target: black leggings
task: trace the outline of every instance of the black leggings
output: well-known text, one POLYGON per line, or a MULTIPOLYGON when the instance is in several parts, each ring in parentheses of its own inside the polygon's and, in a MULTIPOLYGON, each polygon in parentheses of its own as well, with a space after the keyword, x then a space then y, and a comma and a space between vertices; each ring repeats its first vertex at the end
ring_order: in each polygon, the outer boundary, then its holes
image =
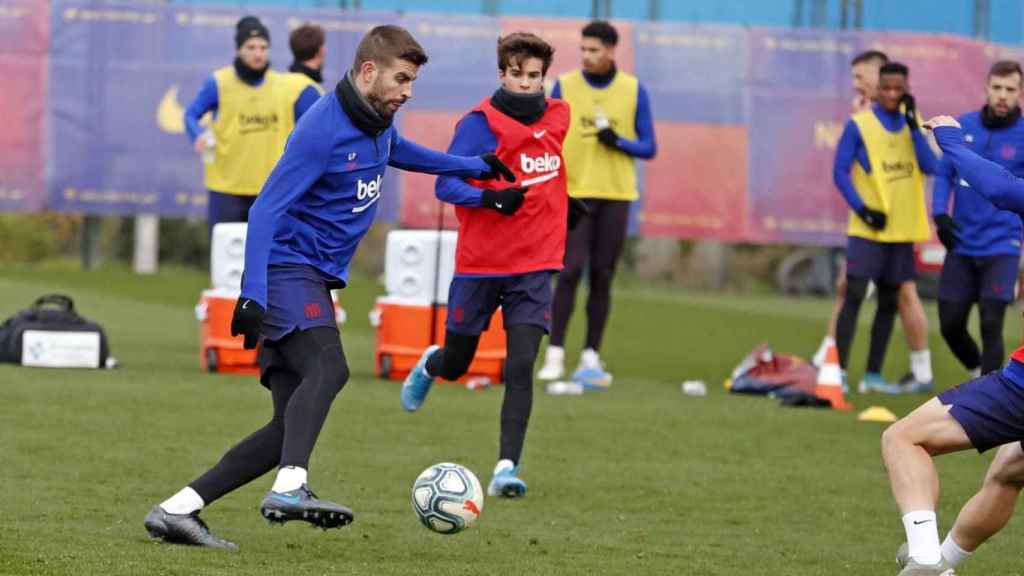
MULTIPOLYGON (((533 368, 544 332, 540 326, 524 325, 506 326, 507 338, 507 357, 505 363, 504 401, 502 406, 499 459, 507 459, 519 464, 532 407, 533 389, 533 368)), ((479 342, 479 335, 468 335, 449 332, 445 333, 445 347, 438 350, 428 358, 426 369, 429 375, 454 381, 465 374, 472 361, 479 342)))
POLYGON ((552 308, 552 323, 550 345, 563 347, 569 321, 575 305, 576 290, 584 270, 587 265, 589 291, 586 305, 587 325, 585 347, 599 350, 610 310, 610 292, 616 266, 624 245, 631 202, 611 200, 585 199, 591 215, 580 220, 575 229, 570 231, 567 238, 564 268, 558 277, 552 308))
POLYGON ((270 422, 231 448, 215 466, 190 484, 207 505, 277 467, 292 466, 308 468, 309 459, 334 398, 348 380, 349 372, 337 329, 324 326, 292 333, 277 342, 266 342, 261 353, 261 382, 271 390, 273 402, 273 415, 270 422))
MULTIPOLYGON (((871 331, 871 339, 866 372, 880 373, 883 365, 887 348, 898 307, 899 287, 877 284, 878 305, 871 331)), ((869 280, 865 278, 848 278, 846 295, 837 321, 836 338, 840 364, 843 369, 847 369, 850 351, 855 333, 860 307, 866 295, 869 280)))
POLYGON ((972 302, 939 301, 939 315, 942 334, 951 350, 965 368, 971 371, 980 367, 983 374, 999 369, 1004 361, 1003 329, 1004 317, 1007 306, 1006 302, 995 300, 981 300, 979 304, 980 326, 982 341, 982 348, 980 353, 977 345, 968 332, 967 327, 972 302))

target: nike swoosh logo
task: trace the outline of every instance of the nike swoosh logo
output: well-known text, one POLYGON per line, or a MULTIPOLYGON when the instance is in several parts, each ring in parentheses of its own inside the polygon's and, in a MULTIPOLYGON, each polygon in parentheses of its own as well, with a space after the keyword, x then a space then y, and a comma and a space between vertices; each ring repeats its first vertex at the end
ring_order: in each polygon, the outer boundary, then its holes
POLYGON ((352 213, 360 213, 366 210, 376 202, 382 195, 378 194, 371 199, 368 203, 361 206, 354 207, 352 210, 352 213))
POLYGON ((291 496, 280 494, 275 493, 271 496, 278 500, 291 504, 298 504, 301 499, 299 496, 291 496))
POLYGON ((533 133, 534 137, 539 139, 539 138, 543 137, 546 133, 546 129, 544 130, 538 131, 533 133))
POLYGON ((540 176, 524 180, 520 184, 520 186, 527 187, 547 181, 555 178, 559 176, 559 171, 554 171, 540 176))
POLYGON ((503 208, 503 203, 495 203, 495 207, 499 209, 503 208))
POLYGON ((250 301, 249 300, 245 300, 247 301, 243 302, 242 309, 243 310, 247 309, 247 306, 250 301))
POLYGON ((926 520, 922 521, 914 521, 913 524, 916 525, 920 525, 926 523, 931 522, 931 520, 926 520))

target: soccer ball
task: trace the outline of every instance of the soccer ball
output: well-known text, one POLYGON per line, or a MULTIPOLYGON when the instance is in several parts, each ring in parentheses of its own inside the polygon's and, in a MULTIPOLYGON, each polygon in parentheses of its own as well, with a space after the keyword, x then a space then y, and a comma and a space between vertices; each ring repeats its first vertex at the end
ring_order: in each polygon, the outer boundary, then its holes
POLYGON ((414 509, 422 524, 433 531, 445 534, 453 534, 470 527, 480 516, 483 506, 484 494, 478 479, 471 471, 460 465, 452 463, 441 463, 432 466, 423 471, 415 481, 412 491, 412 501, 414 509))

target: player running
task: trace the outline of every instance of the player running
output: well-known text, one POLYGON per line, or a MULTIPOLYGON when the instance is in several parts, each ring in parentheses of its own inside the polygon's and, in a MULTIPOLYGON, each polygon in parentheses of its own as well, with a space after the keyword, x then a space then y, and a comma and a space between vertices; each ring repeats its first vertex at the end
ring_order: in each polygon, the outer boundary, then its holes
POLYGON ((516 176, 492 154, 476 157, 453 156, 432 151, 402 138, 392 124, 394 114, 409 98, 420 67, 428 61, 424 50, 406 30, 396 26, 378 26, 365 35, 358 46, 353 67, 333 92, 320 98, 302 118, 251 211, 242 288, 232 322, 232 334, 244 334, 244 347, 253 349, 262 335, 260 382, 272 392, 273 416, 269 423, 230 449, 214 467, 150 511, 144 522, 151 535, 168 542, 234 549, 236 545, 212 534, 198 515, 203 507, 277 467, 277 476, 260 507, 263 516, 272 521, 302 520, 324 529, 344 526, 354 519, 349 508, 316 497, 307 485, 308 461, 334 398, 349 379, 349 371, 334 318, 329 289, 344 287, 352 255, 374 219, 386 166, 435 174, 489 179, 501 174, 511 182, 516 176))
MULTIPOLYGON (((974 377, 999 369, 1004 360, 1003 334, 1004 316, 1008 305, 1013 301, 1021 251, 1022 225, 1019 215, 996 207, 957 174, 950 159, 942 158, 934 184, 933 213, 939 237, 947 249, 939 284, 939 316, 942 334, 953 353, 974 377), (978 303, 982 344, 981 352, 968 332, 967 324, 971 306, 978 303), (954 195, 953 216, 947 214, 951 191, 954 195)), ((979 155, 999 164, 1017 176, 1024 176, 1024 130, 1019 103, 1022 75, 1021 67, 1016 61, 1000 61, 991 66, 986 83, 987 103, 980 111, 965 114, 958 119, 964 130, 964 145, 979 155)))
POLYGON ((861 392, 874 391, 893 393, 930 390, 933 380, 902 386, 886 383, 881 372, 898 305, 900 286, 915 279, 916 272, 912 243, 927 240, 930 236, 924 197, 924 175, 934 173, 937 160, 917 122, 914 98, 909 94, 908 67, 899 63, 887 63, 879 69, 879 101, 868 110, 854 114, 847 123, 838 146, 834 167, 835 184, 851 208, 848 231, 847 262, 847 290, 837 324, 836 340, 844 381, 860 307, 866 295, 869 282, 874 281, 878 292, 878 305, 871 333, 871 342, 866 371, 859 387, 861 392))
MULTIPOLYGON (((921 575, 952 576, 955 567, 1009 521, 1024 481, 1024 456, 1020 441, 1024 439, 1024 347, 1012 354, 1005 367, 943 392, 888 428, 882 436, 883 460, 888 470, 892 492, 903 519, 907 542, 898 554, 902 576, 921 575), (939 493, 939 481, 932 457, 973 448, 981 452, 998 446, 999 450, 986 475, 982 488, 962 509, 951 532, 940 546, 935 509, 939 493)), ((958 176, 972 190, 1000 209, 1024 215, 1024 181, 999 164, 982 158, 965 145, 966 136, 959 123, 950 116, 939 116, 928 121, 925 126, 932 129, 939 145, 958 176)))
POLYGON ((459 122, 448 153, 474 156, 494 152, 516 172, 516 187, 504 188, 499 183, 466 181, 449 175, 437 179, 436 196, 455 205, 459 223, 455 276, 449 290, 445 347, 429 346, 403 384, 400 403, 411 412, 420 408, 436 376, 452 381, 464 375, 472 361, 482 332, 499 306, 502 310, 507 342, 499 456, 487 493, 517 498, 526 492, 526 483, 517 475, 532 404, 533 388, 532 371, 541 340, 551 325, 552 274, 563 267, 567 220, 575 220, 586 210, 580 201, 569 202, 561 148, 571 122, 569 106, 561 100, 546 98, 542 86, 555 50, 535 34, 513 33, 498 40, 498 76, 502 86, 459 122))

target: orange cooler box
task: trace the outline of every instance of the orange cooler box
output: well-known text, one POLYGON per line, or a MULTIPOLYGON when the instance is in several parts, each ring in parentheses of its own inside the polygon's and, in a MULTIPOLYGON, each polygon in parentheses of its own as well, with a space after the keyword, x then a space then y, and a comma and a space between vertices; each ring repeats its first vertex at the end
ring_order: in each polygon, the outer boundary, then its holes
MULTIPOLYGON (((431 306, 426 303, 395 297, 386 296, 378 298, 371 314, 371 321, 377 328, 375 359, 377 373, 381 378, 402 380, 416 364, 425 348, 431 344, 430 339, 431 306)), ((488 377, 494 383, 503 382, 503 372, 506 355, 506 339, 500 309, 493 317, 487 330, 482 334, 475 357, 462 381, 475 377, 488 377)), ((438 344, 443 344, 446 318, 446 306, 438 305, 435 321, 435 336, 438 344)))
POLYGON ((249 374, 258 374, 257 350, 243 350, 243 337, 230 335, 230 327, 235 305, 239 295, 239 290, 221 289, 209 289, 202 292, 199 303, 196 307, 196 315, 200 323, 200 365, 204 371, 249 374))

